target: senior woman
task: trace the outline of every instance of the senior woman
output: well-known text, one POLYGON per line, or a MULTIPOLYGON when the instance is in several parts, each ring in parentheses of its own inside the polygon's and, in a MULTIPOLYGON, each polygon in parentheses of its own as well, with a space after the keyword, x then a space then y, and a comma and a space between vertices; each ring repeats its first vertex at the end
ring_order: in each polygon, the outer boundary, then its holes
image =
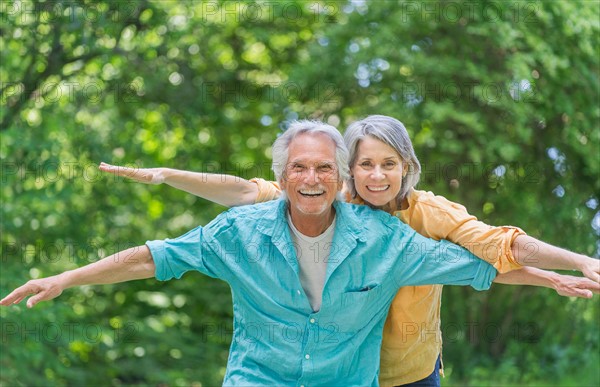
MULTIPOLYGON (((424 236, 436 239, 445 239, 463 246, 479 257, 494 265, 500 273, 495 282, 553 287, 562 295, 591 297, 592 291, 598 292, 598 267, 597 260, 551 246, 530 237, 517 227, 493 227, 480 222, 462 206, 428 192, 416 190, 421 168, 404 125, 394 118, 385 116, 370 116, 350 125, 344 136, 350 155, 351 179, 346 182, 345 196, 347 201, 380 209, 396 216, 424 236), (535 242, 539 249, 533 264, 538 267, 553 269, 577 269, 597 282, 578 277, 564 276, 531 268, 523 268, 515 257, 532 255, 524 249, 535 242)), ((402 287, 394 299, 385 325, 381 353, 380 382, 382 386, 411 385, 416 386, 439 386, 442 341, 440 327, 441 285, 402 287)), ((214 175, 162 168, 140 169, 117 167, 102 163, 101 170, 142 182, 155 184, 164 183, 227 206, 249 204, 278 198, 281 193, 278 183, 257 179, 249 181, 231 176, 214 175)))

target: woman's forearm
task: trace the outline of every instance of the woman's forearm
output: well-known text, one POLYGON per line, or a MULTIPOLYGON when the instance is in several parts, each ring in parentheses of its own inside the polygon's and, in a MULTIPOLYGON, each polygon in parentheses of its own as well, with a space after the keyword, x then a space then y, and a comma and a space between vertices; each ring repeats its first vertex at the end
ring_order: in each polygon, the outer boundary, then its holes
POLYGON ((236 176, 195 172, 164 168, 137 168, 117 166, 101 162, 98 168, 102 171, 145 184, 167 184, 173 187, 222 205, 230 207, 255 203, 258 195, 258 189, 257 184, 236 176))
POLYGON ((222 205, 229 207, 250 204, 254 204, 258 193, 258 189, 256 184, 242 178, 230 175, 225 175, 185 171, 165 168, 161 168, 164 178, 163 182, 173 187, 222 205))
POLYGON ((512 252, 515 259, 520 265, 546 269, 579 270, 587 277, 597 282, 600 282, 600 260, 589 257, 560 248, 546 243, 526 235, 519 235, 514 241, 511 247, 512 252))

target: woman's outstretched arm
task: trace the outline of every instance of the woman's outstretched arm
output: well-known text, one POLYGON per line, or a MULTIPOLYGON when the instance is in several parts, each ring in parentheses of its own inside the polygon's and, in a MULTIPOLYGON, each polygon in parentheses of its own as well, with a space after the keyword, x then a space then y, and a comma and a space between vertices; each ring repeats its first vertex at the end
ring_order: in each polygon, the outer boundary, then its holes
POLYGON ((165 168, 134 168, 110 165, 103 162, 99 165, 99 170, 146 184, 167 184, 173 187, 203 198, 224 206, 231 207, 255 203, 259 192, 255 183, 236 176, 221 174, 202 173, 165 168))

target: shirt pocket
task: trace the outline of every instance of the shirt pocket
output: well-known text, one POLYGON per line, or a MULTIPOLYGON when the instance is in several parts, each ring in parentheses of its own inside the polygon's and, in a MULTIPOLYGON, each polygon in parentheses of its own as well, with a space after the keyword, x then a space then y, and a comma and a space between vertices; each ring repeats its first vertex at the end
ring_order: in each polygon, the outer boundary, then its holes
POLYGON ((355 332, 365 327, 368 322, 374 317, 374 313, 378 308, 378 306, 381 302, 381 286, 376 285, 374 286, 366 286, 355 291, 345 292, 341 294, 341 312, 337 321, 339 324, 341 332, 355 332))

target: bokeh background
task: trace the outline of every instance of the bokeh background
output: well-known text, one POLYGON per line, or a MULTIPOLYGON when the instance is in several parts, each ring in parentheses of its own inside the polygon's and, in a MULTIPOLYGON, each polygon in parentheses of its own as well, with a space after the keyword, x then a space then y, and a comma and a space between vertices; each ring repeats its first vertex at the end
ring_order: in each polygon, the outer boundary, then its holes
MULTIPOLYGON (((600 247, 600 113, 599 54, 600 6, 598 1, 175 1, 2 1, 0 9, 1 271, 0 290, 3 295, 30 278, 53 275, 152 239, 176 236, 217 216, 224 208, 165 186, 144 186, 98 172, 99 161, 138 167, 158 166, 270 178, 270 144, 289 121, 299 118, 322 119, 342 129, 352 121, 370 114, 386 114, 400 119, 407 127, 424 170, 419 187, 461 203, 482 220, 494 225, 513 224, 542 240, 598 258, 600 247)), ((163 283, 152 280, 68 290, 58 299, 27 310, 23 305, 0 309, 1 329, 0 386, 33 385, 218 385, 222 382, 231 338, 231 296, 226 284, 191 272, 181 280, 163 283)), ((443 312, 445 385, 545 385, 600 386, 600 301, 560 298, 553 290, 495 285, 490 292, 477 293, 467 288, 445 288, 443 312)))

